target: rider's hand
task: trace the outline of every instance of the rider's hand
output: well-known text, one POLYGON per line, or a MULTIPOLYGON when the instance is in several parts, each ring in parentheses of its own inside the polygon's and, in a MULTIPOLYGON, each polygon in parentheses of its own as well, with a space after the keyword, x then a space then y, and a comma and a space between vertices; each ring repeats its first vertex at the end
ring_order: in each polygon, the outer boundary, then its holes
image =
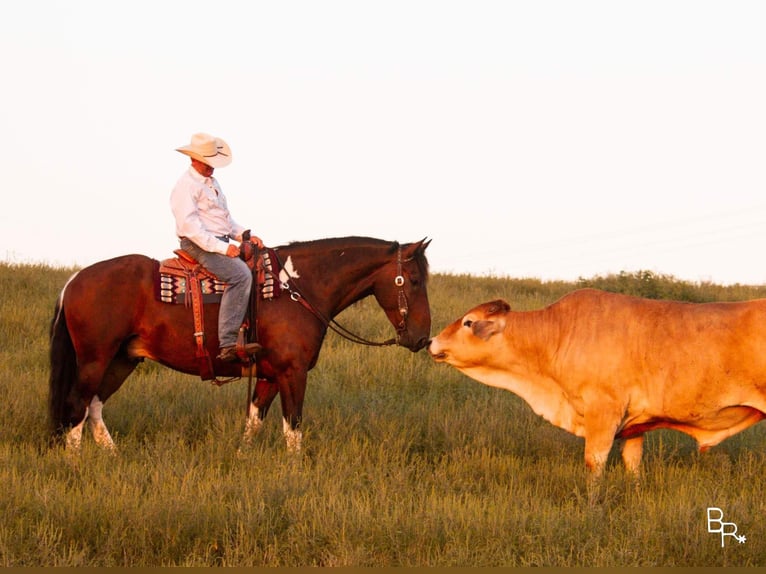
POLYGON ((250 240, 250 242, 256 245, 259 249, 263 249, 264 245, 262 241, 259 237, 251 235, 250 240))
POLYGON ((229 257, 236 257, 238 256, 240 251, 238 246, 233 244, 229 244, 227 248, 226 255, 229 257))

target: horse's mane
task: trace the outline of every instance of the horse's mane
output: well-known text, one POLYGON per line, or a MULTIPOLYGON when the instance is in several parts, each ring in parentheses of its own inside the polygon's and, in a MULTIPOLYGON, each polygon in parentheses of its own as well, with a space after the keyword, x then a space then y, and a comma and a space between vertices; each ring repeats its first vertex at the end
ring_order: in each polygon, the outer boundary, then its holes
POLYGON ((354 246, 356 247, 369 245, 370 246, 394 245, 399 246, 397 242, 388 241, 376 238, 360 236, 348 236, 344 237, 325 238, 303 241, 293 241, 280 247, 321 247, 328 248, 354 246))
MULTIPOLYGON (((377 238, 362 236, 348 236, 346 237, 324 238, 305 241, 293 241, 285 245, 279 246, 276 249, 284 248, 289 249, 336 249, 354 247, 389 247, 388 253, 394 254, 401 244, 396 241, 389 241, 377 238)), ((429 265, 423 248, 416 251, 415 260, 424 279, 428 277, 429 269, 429 265)))

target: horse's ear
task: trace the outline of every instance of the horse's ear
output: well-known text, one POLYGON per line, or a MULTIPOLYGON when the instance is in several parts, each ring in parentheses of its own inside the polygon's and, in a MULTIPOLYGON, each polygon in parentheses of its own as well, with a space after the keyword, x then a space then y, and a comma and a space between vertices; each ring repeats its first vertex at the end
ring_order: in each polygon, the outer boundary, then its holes
POLYGON ((432 240, 425 238, 421 240, 416 242, 405 244, 406 251, 405 252, 407 257, 412 257, 418 254, 424 254, 425 250, 428 246, 432 240))

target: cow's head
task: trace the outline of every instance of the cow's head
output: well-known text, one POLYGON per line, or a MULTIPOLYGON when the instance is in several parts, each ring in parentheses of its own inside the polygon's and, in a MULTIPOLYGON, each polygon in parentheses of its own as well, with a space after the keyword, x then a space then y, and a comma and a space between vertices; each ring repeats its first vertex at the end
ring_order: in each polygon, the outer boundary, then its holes
POLYGON ((428 343, 428 352, 436 362, 445 362, 459 369, 468 368, 485 363, 499 348, 502 343, 501 337, 493 337, 502 333, 505 328, 507 315, 510 311, 510 306, 505 300, 497 300, 484 303, 470 310, 462 317, 446 327, 428 343))

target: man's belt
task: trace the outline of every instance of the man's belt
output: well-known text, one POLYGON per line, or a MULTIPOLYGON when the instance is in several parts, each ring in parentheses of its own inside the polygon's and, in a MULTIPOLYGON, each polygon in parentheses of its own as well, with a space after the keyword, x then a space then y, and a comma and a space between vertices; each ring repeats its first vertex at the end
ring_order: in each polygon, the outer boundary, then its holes
MULTIPOLYGON (((227 235, 219 236, 215 236, 217 240, 218 239, 227 243, 232 239, 227 233, 227 235)), ((187 237, 183 236, 179 236, 179 240, 187 239, 187 237)))

